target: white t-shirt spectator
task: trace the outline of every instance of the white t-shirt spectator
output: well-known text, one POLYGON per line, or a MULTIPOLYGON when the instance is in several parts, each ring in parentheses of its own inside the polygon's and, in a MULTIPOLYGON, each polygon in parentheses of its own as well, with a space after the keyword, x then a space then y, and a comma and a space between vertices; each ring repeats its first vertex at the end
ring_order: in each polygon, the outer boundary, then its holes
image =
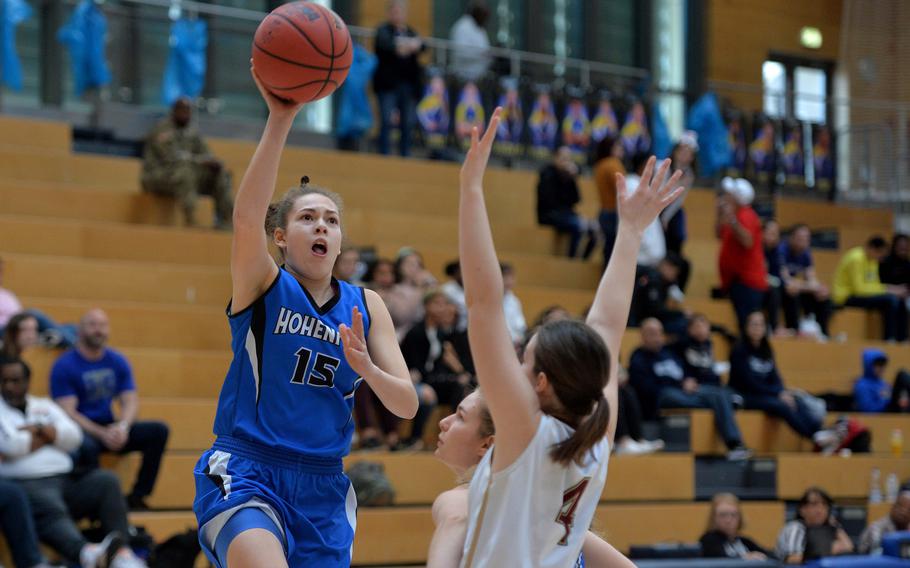
POLYGON ((521 302, 510 289, 504 293, 503 306, 506 323, 512 339, 513 343, 519 343, 523 341, 527 330, 527 326, 521 302))
POLYGON ((0 400, 0 471, 0 477, 19 479, 34 479, 70 473, 74 467, 70 454, 80 446, 83 434, 80 428, 59 406, 49 399, 27 395, 25 413, 0 400), (46 445, 31 452, 32 434, 20 428, 34 425, 52 425, 56 430, 56 438, 53 444, 46 445))
MULTIPOLYGON (((641 266, 654 267, 666 256, 666 241, 662 225, 658 217, 644 230, 637 260, 637 264, 641 266)), ((637 189, 641 178, 637 175, 628 175, 626 179, 627 191, 628 195, 632 195, 637 189)))
POLYGON ((485 75, 490 63, 489 49, 490 45, 486 30, 478 25, 475 19, 470 14, 465 14, 455 22, 450 31, 450 40, 456 44, 453 48, 451 65, 456 76, 463 81, 477 81, 485 75))

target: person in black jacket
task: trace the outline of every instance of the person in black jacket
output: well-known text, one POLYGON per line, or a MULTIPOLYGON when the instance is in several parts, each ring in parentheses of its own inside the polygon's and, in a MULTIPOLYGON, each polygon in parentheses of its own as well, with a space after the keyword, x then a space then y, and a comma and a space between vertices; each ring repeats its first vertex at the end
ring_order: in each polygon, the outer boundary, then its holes
POLYGON ((891 253, 881 261, 879 268, 879 274, 881 282, 886 284, 910 286, 910 236, 903 234, 897 234, 892 238, 891 253))
POLYGON ((745 408, 761 410, 767 413, 784 419, 792 429, 804 437, 811 438, 821 425, 812 415, 809 410, 793 391, 785 389, 774 359, 774 355, 767 335, 767 323, 763 312, 757 311, 749 314, 746 321, 745 336, 733 349, 730 356, 731 368, 729 386, 743 396, 745 408))
POLYGON ((693 378, 685 375, 683 362, 677 354, 667 346, 661 323, 656 319, 650 318, 641 323, 642 346, 632 353, 629 368, 630 383, 638 395, 645 416, 652 419, 657 417, 658 408, 704 408, 713 410, 716 428, 729 450, 727 458, 731 460, 749 459, 751 452, 743 445, 741 434, 735 419, 731 396, 727 390, 715 385, 701 385, 693 378))
POLYGON ((685 375, 694 379, 701 385, 721 386, 720 376, 714 371, 715 360, 711 335, 711 325, 706 316, 700 313, 695 313, 689 319, 686 328, 686 335, 673 345, 673 349, 683 361, 685 375))
POLYGON ((768 556, 768 552, 749 538, 740 534, 744 526, 744 521, 738 498, 731 493, 719 493, 713 496, 707 530, 700 539, 703 557, 710 558, 733 558, 747 560, 765 560, 768 556))
POLYGON ((393 114, 397 109, 401 137, 399 143, 401 156, 409 156, 411 135, 415 119, 416 102, 421 95, 422 72, 418 59, 418 54, 425 49, 425 45, 414 29, 407 25, 407 3, 403 0, 390 0, 388 10, 388 21, 377 29, 375 40, 375 52, 378 62, 373 78, 373 86, 378 99, 380 115, 379 152, 388 155, 393 114))
POLYGON ((563 146, 558 149, 552 162, 541 169, 537 189, 537 216, 539 225, 551 226, 558 232, 568 234, 570 239, 568 257, 575 257, 583 236, 587 236, 588 240, 581 257, 588 258, 597 244, 597 226, 595 222, 587 219, 575 212, 574 207, 581 199, 576 179, 578 168, 568 147, 563 146))

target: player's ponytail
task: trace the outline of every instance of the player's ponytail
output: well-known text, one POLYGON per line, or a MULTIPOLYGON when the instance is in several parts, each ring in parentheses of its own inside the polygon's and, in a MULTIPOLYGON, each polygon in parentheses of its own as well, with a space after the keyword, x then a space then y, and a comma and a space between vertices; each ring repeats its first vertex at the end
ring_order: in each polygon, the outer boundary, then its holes
POLYGON ((554 446, 551 452, 551 458, 560 464, 581 463, 590 449, 600 442, 606 434, 610 416, 610 409, 603 392, 609 377, 609 353, 601 337, 588 326, 579 321, 566 320, 549 323, 541 327, 536 334, 536 346, 534 350, 534 372, 545 374, 559 403, 557 408, 542 408, 544 412, 561 419, 573 427, 575 431, 569 438, 554 446))
POLYGON ((310 194, 318 194, 329 198, 336 206, 340 216, 343 212, 343 201, 340 195, 332 191, 316 186, 309 185, 310 178, 304 174, 299 185, 288 190, 279 201, 270 204, 267 210, 264 222, 264 228, 267 236, 270 240, 274 240, 274 232, 278 229, 286 229, 289 214, 298 198, 310 194))

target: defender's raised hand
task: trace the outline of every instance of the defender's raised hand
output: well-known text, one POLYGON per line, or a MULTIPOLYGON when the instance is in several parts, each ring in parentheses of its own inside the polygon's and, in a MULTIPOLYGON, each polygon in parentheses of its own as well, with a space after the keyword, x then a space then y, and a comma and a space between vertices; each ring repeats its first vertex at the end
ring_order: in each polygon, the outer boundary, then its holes
POLYGON ((474 187, 479 189, 482 185, 483 175, 485 171, 491 151, 492 145, 499 127, 501 108, 497 107, 494 111, 484 134, 481 138, 477 126, 472 129, 471 138, 471 145, 460 172, 461 188, 474 187))
POLYGON ((625 176, 617 173, 617 199, 618 211, 621 222, 638 231, 642 231, 670 204, 685 190, 678 184, 683 172, 678 170, 667 180, 667 174, 671 163, 669 159, 665 159, 655 173, 656 157, 652 156, 648 161, 642 173, 641 180, 636 191, 630 195, 627 190, 625 176))

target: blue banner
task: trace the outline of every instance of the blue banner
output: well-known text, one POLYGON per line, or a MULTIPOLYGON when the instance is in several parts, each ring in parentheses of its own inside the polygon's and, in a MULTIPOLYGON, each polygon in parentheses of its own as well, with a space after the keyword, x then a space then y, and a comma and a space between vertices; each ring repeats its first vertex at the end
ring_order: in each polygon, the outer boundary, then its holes
POLYGON ((463 150, 470 148, 472 128, 476 126, 482 134, 485 124, 485 115, 479 90, 473 82, 468 82, 463 88, 460 94, 458 103, 455 110, 455 135, 463 150))
POLYGON ((502 108, 501 119, 494 143, 494 151, 501 156, 514 157, 520 153, 520 143, 524 122, 524 114, 516 82, 510 82, 504 88, 497 105, 502 108))
MULTIPOLYGON (((444 78, 440 75, 434 75, 427 84, 424 96, 417 106, 417 114, 418 120, 426 136, 427 146, 434 149, 440 149, 445 146, 450 126, 450 112, 449 97, 444 78)), ((366 108, 370 108, 365 100, 366 108)))
POLYGON ((196 98, 201 94, 204 84, 206 71, 207 25, 203 19, 183 19, 176 20, 172 25, 169 38, 170 49, 162 84, 162 102, 169 106, 182 97, 196 98))
POLYGON ((687 123, 687 128, 696 132, 699 143, 699 151, 700 175, 711 177, 721 171, 729 165, 730 159, 729 133, 725 124, 715 95, 709 92, 704 95, 690 107, 687 123))
POLYGON ((649 152, 651 145, 651 139, 647 123, 647 119, 644 107, 641 102, 635 102, 632 106, 628 113, 620 134, 627 157, 631 158, 639 154, 649 152))
POLYGON ((545 160, 549 158, 555 146, 556 137, 558 126, 553 103, 549 93, 540 92, 533 105, 528 121, 528 128, 531 136, 530 145, 530 155, 539 160, 545 160))
POLYGON ((367 92, 367 87, 372 79, 377 63, 377 59, 375 55, 368 51, 359 43, 355 43, 351 68, 345 81, 339 89, 339 103, 337 133, 338 137, 360 137, 367 133, 373 126, 373 116, 367 92))
POLYGON ((746 174, 747 146, 744 126, 742 118, 734 118, 728 126, 728 143, 730 150, 728 161, 727 175, 734 177, 744 177, 746 174))
POLYGON ((17 26, 31 17, 33 9, 23 0, 0 0, 0 31, 2 35, 2 78, 3 84, 12 89, 18 91, 22 89, 23 83, 21 64, 16 50, 15 39, 15 30, 17 26))
POLYGON ((670 156, 673 144, 668 127, 663 117, 658 104, 653 104, 651 116, 651 129, 653 134, 652 145, 652 153, 659 159, 664 159, 670 156))
POLYGON ((595 145, 608 136, 615 136, 618 131, 618 122, 610 100, 605 97, 600 100, 597 111, 591 123, 592 131, 592 138, 595 145))
POLYGON ((105 43, 107 31, 107 20, 103 13, 92 0, 83 0, 76 8, 69 20, 58 32, 58 40, 69 48, 75 92, 79 97, 88 89, 98 88, 109 84, 112 78, 105 56, 105 43))
POLYGON ((581 165, 586 159, 591 136, 591 126, 588 111, 583 101, 579 99, 571 99, 567 106, 566 113, 562 122, 562 132, 563 144, 569 147, 574 160, 581 165))

